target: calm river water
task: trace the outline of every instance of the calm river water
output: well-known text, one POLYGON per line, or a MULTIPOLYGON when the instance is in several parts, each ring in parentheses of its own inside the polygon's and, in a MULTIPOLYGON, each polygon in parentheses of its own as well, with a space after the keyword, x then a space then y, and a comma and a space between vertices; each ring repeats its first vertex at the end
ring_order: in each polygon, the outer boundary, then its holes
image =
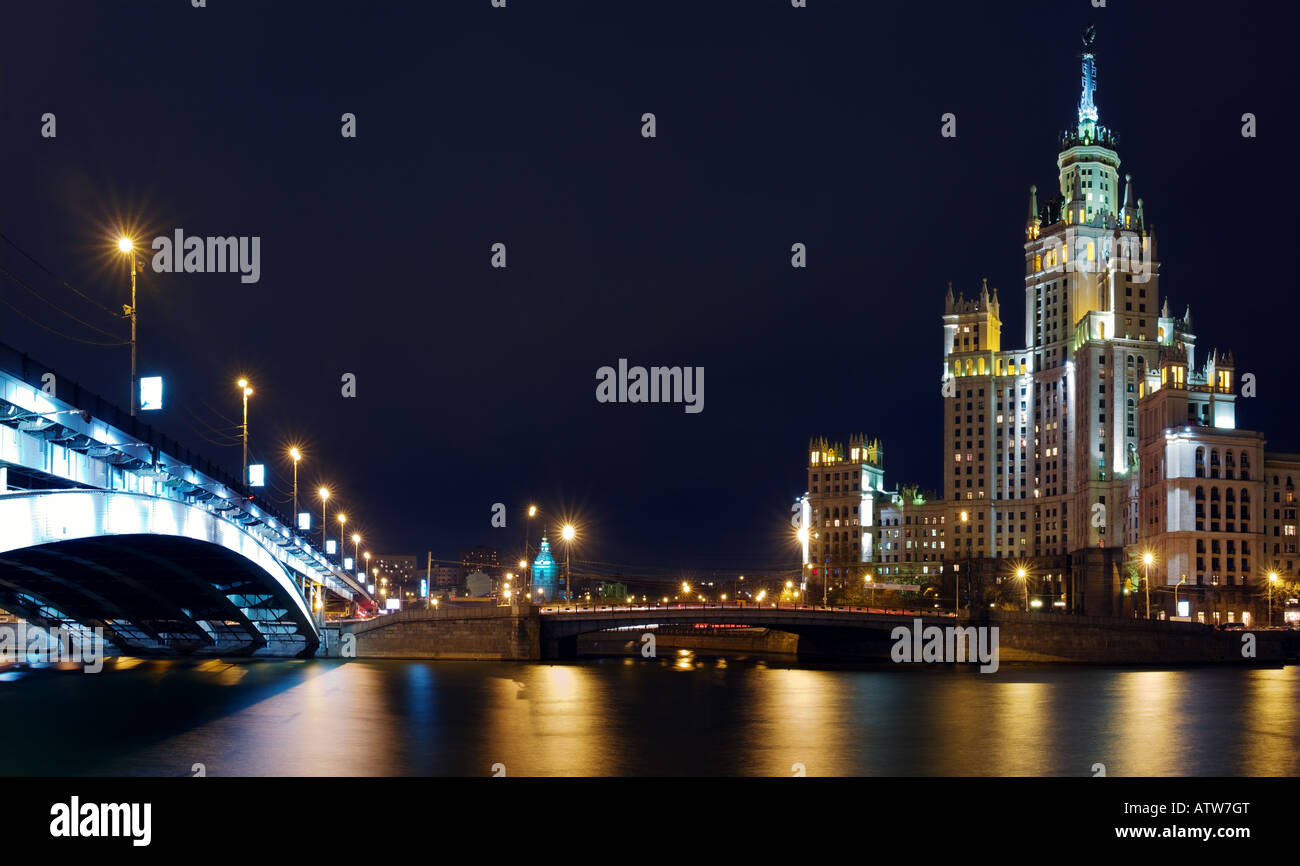
POLYGON ((211 776, 491 775, 497 763, 510 775, 661 775, 786 776, 802 764, 807 775, 966 776, 1091 775, 1093 764, 1104 763, 1107 775, 1300 775, 1300 668, 1244 669, 1201 667, 1166 670, 1003 666, 996 675, 934 667, 810 666, 787 660, 708 656, 676 651, 659 659, 615 658, 562 663, 330 660, 246 662, 126 661, 94 675, 53 670, 0 674, 0 775, 190 775, 197 763, 211 776))

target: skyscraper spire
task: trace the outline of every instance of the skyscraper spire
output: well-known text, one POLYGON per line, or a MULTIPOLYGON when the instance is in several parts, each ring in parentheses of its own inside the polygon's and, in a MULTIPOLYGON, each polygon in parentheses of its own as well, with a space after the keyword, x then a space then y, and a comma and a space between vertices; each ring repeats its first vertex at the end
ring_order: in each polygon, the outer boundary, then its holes
POLYGON ((1083 48, 1082 59, 1082 89, 1078 111, 1079 124, 1081 128, 1087 123, 1097 124, 1099 116, 1094 97, 1097 80, 1097 72, 1093 46, 1095 39, 1095 26, 1089 25, 1082 37, 1083 48))

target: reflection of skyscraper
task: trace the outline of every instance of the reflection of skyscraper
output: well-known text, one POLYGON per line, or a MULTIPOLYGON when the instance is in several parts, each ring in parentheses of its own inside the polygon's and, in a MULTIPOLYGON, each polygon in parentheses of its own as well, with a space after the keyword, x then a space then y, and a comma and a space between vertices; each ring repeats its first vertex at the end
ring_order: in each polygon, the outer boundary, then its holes
POLYGON ((556 565, 551 553, 544 530, 538 555, 533 566, 533 601, 549 601, 554 597, 556 586, 556 565))

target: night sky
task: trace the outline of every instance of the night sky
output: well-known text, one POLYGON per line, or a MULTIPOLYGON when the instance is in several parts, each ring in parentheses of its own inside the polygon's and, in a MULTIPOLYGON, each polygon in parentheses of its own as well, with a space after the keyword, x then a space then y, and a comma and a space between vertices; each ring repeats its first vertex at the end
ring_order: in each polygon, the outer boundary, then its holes
POLYGON ((455 0, 403 4, 160 0, 124 4, 6 0, 0 12, 0 231, 57 276, 56 280, 0 242, 0 262, 51 304, 0 278, 0 339, 126 407, 128 349, 94 347, 47 332, 14 311, 82 340, 125 339, 126 323, 58 284, 62 279, 109 309, 129 301, 126 267, 111 245, 122 224, 145 246, 158 234, 261 236, 261 281, 245 286, 235 274, 142 274, 140 286, 141 373, 166 377, 168 406, 148 421, 238 474, 241 451, 229 435, 240 410, 236 378, 250 377, 253 457, 275 469, 269 496, 288 501, 288 443, 303 444, 302 488, 328 483, 374 551, 451 557, 478 542, 518 555, 526 502, 579 523, 577 557, 635 574, 734 574, 795 566, 789 505, 805 488, 808 437, 866 432, 883 442, 887 483, 941 484, 940 381, 944 284, 975 294, 982 276, 1001 289, 1004 349, 1023 346, 1023 233, 1029 184, 1054 188, 1057 135, 1076 121, 1080 31, 1097 23, 1099 120, 1120 135, 1119 153, 1159 239, 1163 288, 1177 313, 1192 305, 1200 354, 1221 346, 1259 380, 1259 399, 1241 401, 1238 425, 1266 430, 1272 450, 1300 451, 1294 420, 1294 195, 1295 15, 1272 3, 1108 2, 908 2, 737 0, 579 2, 455 0), (631 364, 704 366, 704 406, 597 404, 595 371, 622 358, 631 364), (790 267, 792 243, 807 244, 809 268, 790 267), (489 267, 493 243, 507 244, 508 269, 489 267), (490 527, 494 502, 510 508, 508 529, 490 527), (957 114, 957 139, 940 138, 942 113, 957 114), (1242 113, 1258 115, 1258 138, 1241 137, 1242 113), (642 113, 656 113, 658 138, 640 136, 642 113), (340 136, 342 113, 357 115, 357 138, 340 136), (340 376, 357 374, 357 398, 342 398, 340 376), (40 136, 44 113, 56 114, 57 138, 40 136))

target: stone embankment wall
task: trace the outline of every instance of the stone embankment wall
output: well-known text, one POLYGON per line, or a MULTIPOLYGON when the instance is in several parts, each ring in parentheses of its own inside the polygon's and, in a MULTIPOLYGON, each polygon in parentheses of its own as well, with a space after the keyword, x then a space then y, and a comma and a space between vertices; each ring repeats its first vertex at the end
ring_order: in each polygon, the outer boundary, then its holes
POLYGON ((1088 617, 1002 611, 991 611, 970 621, 963 617, 961 624, 999 626, 999 651, 1002 662, 1028 662, 1145 665, 1220 663, 1258 664, 1284 662, 1289 652, 1294 657, 1297 633, 1277 630, 1223 631, 1198 623, 1129 620, 1104 617, 1088 617), (1243 655, 1244 634, 1253 635, 1254 656, 1243 655))
POLYGON ((527 609, 482 606, 428 610, 416 609, 392 613, 370 621, 342 624, 339 647, 331 647, 329 655, 334 657, 347 650, 346 635, 352 634, 356 658, 370 658, 501 660, 524 660, 540 658, 540 623, 537 613, 527 609))

